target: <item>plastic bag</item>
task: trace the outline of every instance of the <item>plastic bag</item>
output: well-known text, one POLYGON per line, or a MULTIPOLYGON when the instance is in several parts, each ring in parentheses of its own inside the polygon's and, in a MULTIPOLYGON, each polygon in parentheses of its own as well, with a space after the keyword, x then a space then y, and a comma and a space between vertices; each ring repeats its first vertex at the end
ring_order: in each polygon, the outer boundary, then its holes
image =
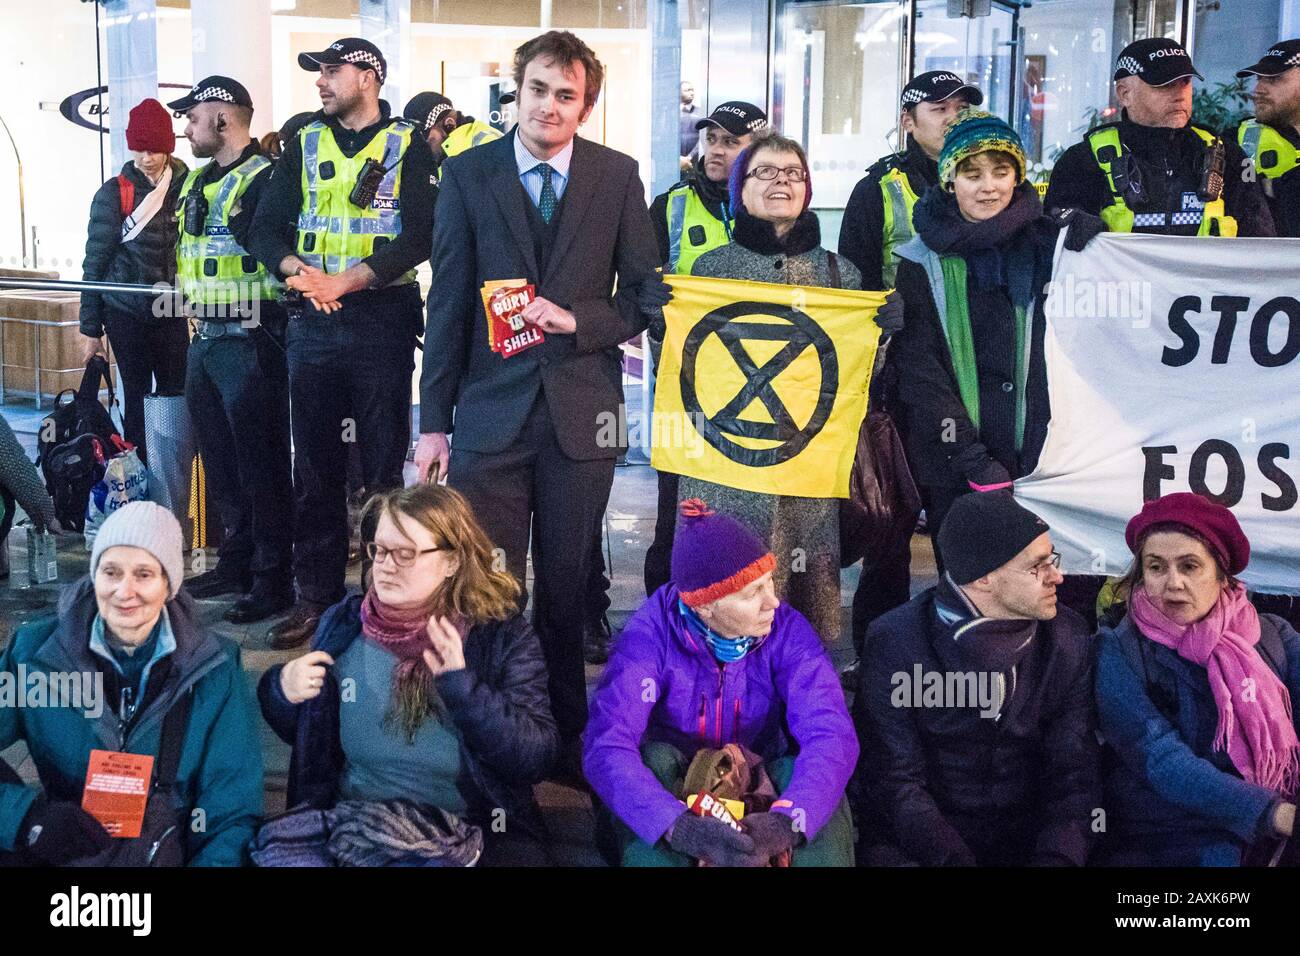
POLYGON ((147 471, 135 449, 132 448, 113 457, 106 463, 104 476, 91 489, 87 505, 84 535, 87 550, 91 550, 95 536, 108 515, 129 502, 148 500, 148 480, 147 471))

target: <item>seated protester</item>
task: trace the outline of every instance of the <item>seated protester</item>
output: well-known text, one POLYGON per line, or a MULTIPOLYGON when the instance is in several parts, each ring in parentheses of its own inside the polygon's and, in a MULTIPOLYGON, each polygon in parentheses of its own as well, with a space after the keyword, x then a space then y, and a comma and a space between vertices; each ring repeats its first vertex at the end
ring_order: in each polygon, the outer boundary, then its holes
POLYGON ((1100 780, 1092 703, 1088 630, 1079 616, 1057 605, 1055 593, 1062 577, 1047 525, 1005 493, 966 496, 955 502, 939 536, 948 562, 939 584, 875 621, 868 632, 854 712, 864 753, 857 772, 863 805, 856 808, 860 824, 881 823, 866 841, 868 862, 878 864, 1013 866, 1085 864, 1092 840, 1093 812, 1100 804, 1100 780))
POLYGON ((1146 503, 1125 529, 1135 562, 1121 584, 1128 609, 1116 626, 1102 626, 1097 643, 1096 696, 1101 734, 1118 759, 1106 782, 1106 861, 1112 865, 1235 866, 1267 858, 1293 830, 1300 757, 1293 703, 1300 691, 1300 637, 1283 619, 1256 611, 1236 577, 1248 565, 1249 543, 1230 510, 1193 493, 1174 493, 1146 503))
POLYGON ((774 595, 774 556, 751 531, 729 516, 712 512, 702 500, 683 501, 672 553, 672 581, 658 589, 634 615, 617 640, 593 701, 584 739, 583 769, 596 794, 617 818, 623 865, 688 866, 696 859, 712 865, 761 866, 792 849, 792 866, 853 865, 852 826, 844 792, 859 751, 835 671, 821 641, 805 618, 774 595), (744 815, 741 834, 718 820, 690 813, 677 791, 696 753, 735 743, 761 757, 779 797, 767 811, 744 815))
POLYGON ((0 706, 0 752, 21 739, 33 756, 43 792, 10 779, 0 783, 0 861, 8 865, 241 866, 262 811, 263 769, 253 699, 247 688, 237 645, 202 628, 193 600, 180 589, 184 571, 181 528, 172 513, 152 502, 131 502, 109 515, 93 541, 89 575, 64 589, 57 616, 21 625, 0 658, 0 674, 12 681, 17 673, 44 674, 53 698, 43 706, 0 706), (139 837, 111 839, 99 821, 84 810, 86 772, 105 750, 152 756, 154 781, 139 837), (53 694, 69 675, 84 687, 94 675, 89 694, 53 694))
POLYGON ((536 635, 518 609, 519 587, 509 572, 492 570, 492 547, 463 496, 448 487, 423 484, 375 496, 362 514, 362 528, 374 521, 374 537, 365 547, 373 561, 372 584, 365 596, 349 596, 324 613, 308 653, 265 672, 258 689, 263 715, 279 737, 293 746, 287 804, 326 809, 341 801, 405 800, 437 808, 482 828, 485 845, 481 865, 546 865, 550 862, 539 841, 546 835, 530 787, 549 770, 557 750, 557 732, 548 701, 546 667, 536 635), (504 833, 492 814, 504 809, 504 833))
MULTIPOLYGON (((918 236, 898 249, 897 288, 904 302, 904 323, 891 345, 908 458, 925 503, 928 529, 935 540, 952 502, 969 492, 1004 489, 1034 468, 1046 431, 1048 404, 1042 344, 1044 322, 1033 300, 1049 279, 1059 223, 1045 215, 1034 187, 1025 180, 1026 160, 1018 135, 1004 121, 977 109, 964 109, 948 125, 939 161, 940 188, 929 189, 915 205, 913 221, 918 236)), ((946 558, 939 546, 936 556, 941 571, 946 558)))

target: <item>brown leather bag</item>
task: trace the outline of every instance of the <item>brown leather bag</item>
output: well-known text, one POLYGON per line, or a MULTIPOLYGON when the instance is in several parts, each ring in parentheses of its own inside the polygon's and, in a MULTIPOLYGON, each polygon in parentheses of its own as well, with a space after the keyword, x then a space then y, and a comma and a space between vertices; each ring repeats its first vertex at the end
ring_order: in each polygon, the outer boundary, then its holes
POLYGON ((890 416, 881 410, 868 412, 860 428, 855 458, 849 481, 849 497, 840 501, 840 559, 843 568, 871 554, 880 552, 886 547, 911 536, 921 509, 921 499, 907 463, 901 440, 890 416))

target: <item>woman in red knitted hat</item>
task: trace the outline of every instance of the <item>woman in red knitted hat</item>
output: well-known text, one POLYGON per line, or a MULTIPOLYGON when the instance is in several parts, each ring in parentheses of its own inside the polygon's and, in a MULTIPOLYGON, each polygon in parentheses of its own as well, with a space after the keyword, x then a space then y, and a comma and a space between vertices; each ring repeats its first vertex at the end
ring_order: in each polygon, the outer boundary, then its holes
POLYGON ((1236 865, 1273 858, 1293 832, 1300 771, 1300 748, 1292 700, 1300 693, 1300 637, 1282 618, 1256 612, 1237 577, 1248 565, 1250 545, 1231 510, 1197 494, 1177 493, 1147 503, 1128 525, 1125 538, 1135 558, 1118 591, 1127 601, 1127 612, 1118 626, 1100 629, 1095 690, 1101 733, 1119 758, 1107 782, 1105 855, 1111 864, 1175 866, 1236 865))
MULTIPOLYGON (((176 146, 171 113, 156 99, 145 99, 130 111, 125 140, 133 156, 117 176, 100 186, 92 202, 82 275, 85 280, 140 284, 173 283, 176 269, 177 211, 179 194, 187 172, 186 164, 172 155, 176 146)), ((106 331, 117 363, 124 403, 123 420, 125 437, 146 458, 143 415, 143 396, 153 391, 163 395, 183 395, 189 337, 185 318, 154 306, 172 302, 170 296, 86 292, 81 295, 79 322, 85 360, 104 351, 102 339, 106 331)))

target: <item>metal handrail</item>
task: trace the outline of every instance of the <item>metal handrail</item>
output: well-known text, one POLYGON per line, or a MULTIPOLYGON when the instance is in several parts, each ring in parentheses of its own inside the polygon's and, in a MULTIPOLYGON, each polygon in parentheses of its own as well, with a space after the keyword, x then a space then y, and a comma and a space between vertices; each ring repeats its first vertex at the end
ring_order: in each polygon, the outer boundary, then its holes
POLYGON ((104 282, 85 280, 43 279, 9 277, 0 276, 0 289, 82 292, 99 292, 150 295, 165 294, 172 291, 172 287, 164 282, 154 285, 131 283, 104 282))

